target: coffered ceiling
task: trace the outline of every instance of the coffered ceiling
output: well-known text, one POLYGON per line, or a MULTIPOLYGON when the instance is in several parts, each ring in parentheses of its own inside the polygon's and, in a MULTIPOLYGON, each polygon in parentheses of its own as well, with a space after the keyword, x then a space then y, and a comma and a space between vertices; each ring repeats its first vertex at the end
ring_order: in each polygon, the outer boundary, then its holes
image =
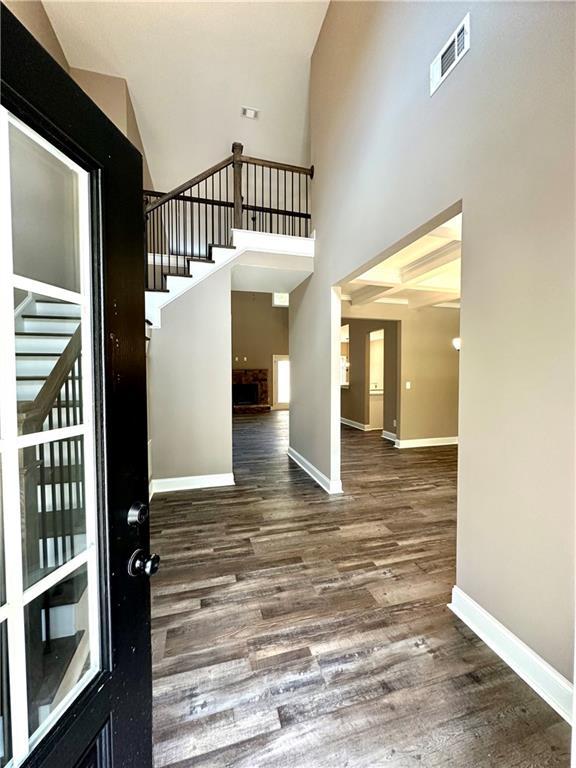
POLYGON ((374 302, 403 304, 413 308, 428 306, 448 306, 459 307, 462 227, 462 214, 454 218, 394 254, 342 286, 342 297, 351 301, 352 305, 361 305, 374 302))
POLYGON ((329 2, 138 2, 72 2, 47 0, 44 5, 70 65, 127 79, 155 188, 166 191, 229 155, 232 141, 244 142, 246 154, 297 164, 308 164, 308 84, 311 57, 329 2), (240 116, 242 105, 260 110, 257 121, 240 116))

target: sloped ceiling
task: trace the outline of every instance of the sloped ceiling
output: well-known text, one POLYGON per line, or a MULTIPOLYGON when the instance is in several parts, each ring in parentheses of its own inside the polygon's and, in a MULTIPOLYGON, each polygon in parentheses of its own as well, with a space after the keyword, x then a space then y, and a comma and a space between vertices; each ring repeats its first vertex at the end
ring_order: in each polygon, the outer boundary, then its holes
POLYGON ((297 164, 308 163, 308 89, 310 58, 329 3, 325 2, 47 2, 43 3, 71 66, 126 78, 156 189, 166 191, 228 156, 233 141, 243 142, 246 154, 297 164), (242 105, 260 108, 260 119, 253 121, 239 116, 242 105))

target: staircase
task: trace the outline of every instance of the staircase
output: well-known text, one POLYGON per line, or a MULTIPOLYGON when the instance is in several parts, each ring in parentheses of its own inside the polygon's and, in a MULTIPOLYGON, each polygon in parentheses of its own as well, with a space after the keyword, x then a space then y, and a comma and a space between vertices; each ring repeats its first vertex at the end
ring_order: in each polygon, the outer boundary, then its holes
MULTIPOLYGON (((17 395, 19 434, 26 434, 76 425, 82 423, 82 387, 80 309, 78 305, 28 294, 15 310, 17 395)), ((83 550, 86 544, 86 525, 84 499, 84 453, 82 437, 71 437, 22 449, 20 462, 26 586, 31 586, 83 550)), ((74 670, 83 670, 89 659, 87 604, 87 578, 84 568, 35 599, 27 606, 27 640, 30 669, 29 673, 30 721, 32 729, 56 706, 68 688, 65 679, 74 670)))
POLYGON ((230 266, 240 286, 254 282, 253 290, 289 292, 313 271, 314 242, 311 236, 310 189, 313 169, 244 156, 241 143, 234 143, 229 157, 168 193, 144 191, 146 219, 146 316, 153 326, 160 327, 162 307, 224 266, 230 266))

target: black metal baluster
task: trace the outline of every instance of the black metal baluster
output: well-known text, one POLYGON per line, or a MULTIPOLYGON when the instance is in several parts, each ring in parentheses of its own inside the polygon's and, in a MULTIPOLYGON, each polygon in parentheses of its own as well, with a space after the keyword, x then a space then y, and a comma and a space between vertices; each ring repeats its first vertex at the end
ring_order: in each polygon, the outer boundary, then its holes
MULTIPOLYGON (((49 451, 51 482, 51 494, 53 525, 53 537, 54 557, 55 565, 59 565, 59 541, 61 537, 60 530, 61 531, 59 510, 57 508, 58 502, 56 488, 57 484, 55 481, 57 476, 56 471, 54 441, 49 442, 49 451)), ((48 414, 48 424, 50 430, 54 429, 54 421, 53 408, 48 414)))
MULTIPOLYGON (((73 483, 72 446, 72 440, 67 440, 66 445, 68 469, 69 474, 68 481, 68 520, 70 535, 70 549, 71 557, 75 556, 74 529, 73 506, 73 493, 72 495, 73 483)), ((72 412, 73 405, 70 401, 70 382, 68 377, 65 382, 66 424, 70 426, 72 419, 72 412)))
MULTIPOLYGON (((308 194, 309 177, 306 175, 305 192, 306 196, 305 203, 306 214, 309 213, 308 194)), ((308 237, 309 235, 309 219, 307 216, 305 223, 305 236, 308 237)))
MULTIPOLYGON (((60 504, 59 504, 61 520, 62 540, 62 562, 66 562, 69 558, 67 556, 68 550, 66 526, 65 493, 64 495, 64 462, 63 441, 59 440, 57 445, 60 480, 59 488, 60 504)), ((62 416, 64 410, 62 400, 62 389, 57 398, 58 427, 62 427, 62 416)))
MULTIPOLYGON (((300 172, 298 175, 298 213, 302 213, 302 175, 300 172)), ((298 233, 299 237, 302 237, 302 216, 298 216, 298 233)))
POLYGON ((47 570, 49 561, 48 552, 48 537, 47 514, 46 489, 45 452, 45 444, 40 444, 38 447, 39 471, 40 501, 40 524, 42 541, 43 571, 47 570))

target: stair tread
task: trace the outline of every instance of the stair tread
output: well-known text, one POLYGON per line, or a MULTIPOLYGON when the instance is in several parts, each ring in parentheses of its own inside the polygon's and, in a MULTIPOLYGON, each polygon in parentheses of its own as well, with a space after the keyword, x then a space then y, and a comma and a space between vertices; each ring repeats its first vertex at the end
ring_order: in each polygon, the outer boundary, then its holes
POLYGON ((32 337, 48 337, 52 338, 57 337, 62 337, 71 338, 72 333, 60 332, 46 332, 34 331, 30 332, 22 331, 18 331, 14 334, 17 336, 32 337))
POLYGON ((39 374, 37 375, 17 375, 16 378, 17 381, 44 381, 47 379, 49 374, 39 374))
POLYGON ((71 306, 69 305, 78 306, 74 302, 70 302, 51 298, 43 298, 37 297, 35 301, 41 304, 58 304, 62 305, 71 306))
POLYGON ((55 352, 16 352, 16 357, 52 357, 58 359, 61 355, 61 353, 55 352))
POLYGON ((61 320, 70 321, 76 321, 80 322, 81 318, 73 316, 68 315, 32 314, 24 314, 20 317, 23 319, 54 320, 63 321, 61 320))

